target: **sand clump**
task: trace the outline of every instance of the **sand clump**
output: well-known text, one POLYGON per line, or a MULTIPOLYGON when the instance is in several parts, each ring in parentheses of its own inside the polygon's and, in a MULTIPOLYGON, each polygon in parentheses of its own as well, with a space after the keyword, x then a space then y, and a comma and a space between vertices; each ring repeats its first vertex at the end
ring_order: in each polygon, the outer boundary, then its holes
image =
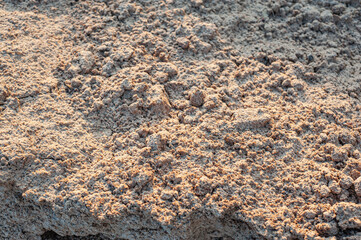
POLYGON ((0 69, 0 235, 1 239, 60 239, 63 235, 69 239, 207 239, 359 239, 361 229, 361 172, 360 59, 360 3, 356 1, 242 1, 181 0, 153 1, 54 1, 6 1, 0 3, 0 47, 2 54, 0 69))

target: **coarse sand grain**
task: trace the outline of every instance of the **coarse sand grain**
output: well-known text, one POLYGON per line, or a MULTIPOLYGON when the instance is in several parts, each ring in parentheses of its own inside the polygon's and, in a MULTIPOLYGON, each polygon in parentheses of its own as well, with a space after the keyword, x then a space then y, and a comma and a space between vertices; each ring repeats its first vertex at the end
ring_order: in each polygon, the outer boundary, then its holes
POLYGON ((0 239, 226 239, 345 239, 361 239, 361 4, 359 0, 254 0, 82 0, 6 0, 0 3, 0 239))

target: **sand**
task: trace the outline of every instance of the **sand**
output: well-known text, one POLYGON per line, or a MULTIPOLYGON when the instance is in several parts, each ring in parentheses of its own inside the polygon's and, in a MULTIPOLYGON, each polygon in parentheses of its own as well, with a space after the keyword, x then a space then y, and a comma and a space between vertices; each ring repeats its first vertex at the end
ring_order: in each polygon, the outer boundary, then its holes
POLYGON ((361 239, 361 3, 357 0, 240 1, 224 0, 104 0, 94 1, 38 0, 16 1, 7 0, 0 3, 0 239, 316 239, 361 239))

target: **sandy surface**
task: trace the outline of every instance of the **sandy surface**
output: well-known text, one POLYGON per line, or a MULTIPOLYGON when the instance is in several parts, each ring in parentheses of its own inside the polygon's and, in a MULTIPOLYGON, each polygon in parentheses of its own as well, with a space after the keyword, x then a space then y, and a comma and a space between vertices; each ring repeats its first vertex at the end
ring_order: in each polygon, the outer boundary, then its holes
POLYGON ((361 3, 357 0, 295 0, 291 1, 191 0, 116 0, 112 1, 40 0, 16 1, 5 0, 0 3, 0 239, 310 239, 361 239, 361 3))

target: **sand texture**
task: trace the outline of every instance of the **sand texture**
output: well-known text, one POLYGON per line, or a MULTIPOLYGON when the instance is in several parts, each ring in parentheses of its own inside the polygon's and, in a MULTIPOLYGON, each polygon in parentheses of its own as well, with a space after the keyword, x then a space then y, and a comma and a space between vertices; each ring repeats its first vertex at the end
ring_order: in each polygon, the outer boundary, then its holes
POLYGON ((20 240, 63 239, 168 239, 243 240, 258 239, 361 240, 361 4, 359 0, 136 0, 0 0, 0 239, 20 240))

